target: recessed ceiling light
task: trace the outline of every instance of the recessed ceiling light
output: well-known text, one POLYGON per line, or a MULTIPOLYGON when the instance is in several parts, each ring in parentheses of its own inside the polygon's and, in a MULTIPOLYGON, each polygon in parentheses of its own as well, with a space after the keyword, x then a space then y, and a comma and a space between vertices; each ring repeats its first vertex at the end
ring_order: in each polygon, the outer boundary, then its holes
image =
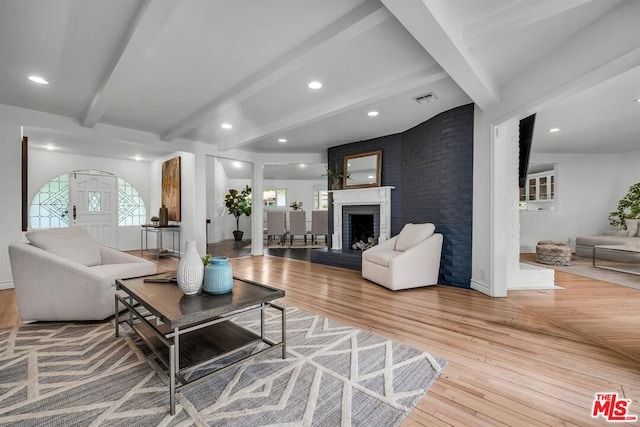
POLYGON ((369 115, 367 116, 373 117, 378 116, 379 113, 376 111, 371 111, 367 113, 369 115))
POLYGON ((560 129, 558 128, 552 128, 547 131, 550 133, 555 133, 560 131, 560 129))
POLYGON ((304 168, 307 166, 303 163, 302 163, 300 164, 299 165, 300 168, 304 168))
POLYGON ((236 168, 240 168, 242 167, 242 163, 238 161, 234 161, 233 164, 234 167, 236 168))
POLYGON ((287 139, 283 138, 278 139, 278 142, 281 143, 286 143, 287 141, 287 139))
POLYGON ((640 98, 636 99, 635 98, 635 102, 640 103, 640 98))
POLYGON ((232 129, 233 126, 229 123, 225 123, 221 124, 221 126, 223 129, 232 129))
POLYGON ((322 83, 321 83, 318 81, 313 81, 308 84, 308 88, 316 90, 322 88, 322 83))
POLYGON ((52 144, 50 143, 45 146, 45 148, 50 151, 51 151, 55 150, 55 146, 52 144))
POLYGON ((135 161, 141 161, 142 159, 143 158, 139 155, 136 155, 134 158, 135 161))
POLYGON ((45 85, 49 84, 49 82, 40 76, 32 75, 27 78, 31 81, 40 84, 45 85))

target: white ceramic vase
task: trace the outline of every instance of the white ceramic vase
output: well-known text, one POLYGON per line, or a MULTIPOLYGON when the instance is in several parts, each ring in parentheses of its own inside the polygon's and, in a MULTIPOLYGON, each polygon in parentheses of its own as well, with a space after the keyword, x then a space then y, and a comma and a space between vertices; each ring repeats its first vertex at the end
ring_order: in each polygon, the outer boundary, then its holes
POLYGON ((185 250, 179 262, 176 273, 178 285, 185 295, 193 295, 198 293, 202 287, 204 274, 204 266, 197 250, 195 241, 185 241, 185 250))

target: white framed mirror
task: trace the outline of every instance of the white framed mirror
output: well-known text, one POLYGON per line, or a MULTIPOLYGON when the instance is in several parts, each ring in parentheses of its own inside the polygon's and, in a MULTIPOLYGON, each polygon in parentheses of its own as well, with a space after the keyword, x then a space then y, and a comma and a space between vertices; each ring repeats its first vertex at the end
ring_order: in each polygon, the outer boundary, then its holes
POLYGON ((378 187, 381 185, 381 162, 382 150, 376 150, 357 154, 345 156, 343 169, 345 172, 344 176, 343 189, 355 188, 378 187))

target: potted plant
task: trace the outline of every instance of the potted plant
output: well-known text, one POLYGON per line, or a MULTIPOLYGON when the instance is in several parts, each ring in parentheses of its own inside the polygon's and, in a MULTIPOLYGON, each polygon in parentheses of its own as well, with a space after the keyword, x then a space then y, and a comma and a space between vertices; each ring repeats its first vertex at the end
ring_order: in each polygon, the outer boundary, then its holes
POLYGON ((150 219, 151 223, 155 226, 158 226, 159 221, 159 217, 155 216, 152 216, 150 219))
MULTIPOLYGON (((333 168, 327 165, 326 172, 323 176, 328 176, 332 180, 331 189, 334 190, 339 190, 342 186, 342 182, 345 175, 342 170, 336 162, 333 168)), ((345 178, 350 179, 350 173, 347 173, 345 178)))
POLYGON ((236 219, 236 230, 233 232, 235 241, 241 241, 243 234, 239 227, 239 220, 242 215, 251 216, 251 187, 247 185, 240 191, 231 188, 225 198, 225 205, 229 214, 233 215, 236 219))
POLYGON ((294 201, 290 204, 290 208, 295 211, 300 210, 302 210, 303 204, 303 202, 300 202, 294 201))
POLYGON ((640 182, 631 186, 624 198, 620 199, 618 203, 617 210, 610 213, 608 218, 610 222, 610 225, 618 227, 621 230, 627 230, 625 219, 633 219, 640 218, 640 182))

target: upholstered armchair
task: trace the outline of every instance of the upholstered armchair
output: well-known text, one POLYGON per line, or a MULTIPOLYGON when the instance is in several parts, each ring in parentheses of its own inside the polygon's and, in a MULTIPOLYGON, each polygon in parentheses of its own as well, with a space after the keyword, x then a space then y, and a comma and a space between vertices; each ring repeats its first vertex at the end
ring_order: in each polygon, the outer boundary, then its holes
POLYGON ((91 238, 86 230, 80 227, 30 231, 26 235, 28 242, 13 243, 9 247, 9 257, 21 320, 59 321, 80 320, 102 320, 114 314, 115 279, 139 276, 156 273, 157 269, 155 264, 141 258, 98 244, 91 238))
POLYGON ((434 285, 438 282, 439 271, 443 238, 442 234, 434 233, 436 227, 430 223, 424 224, 406 224, 400 234, 382 243, 364 251, 362 255, 362 277, 390 289, 395 290, 434 285))

